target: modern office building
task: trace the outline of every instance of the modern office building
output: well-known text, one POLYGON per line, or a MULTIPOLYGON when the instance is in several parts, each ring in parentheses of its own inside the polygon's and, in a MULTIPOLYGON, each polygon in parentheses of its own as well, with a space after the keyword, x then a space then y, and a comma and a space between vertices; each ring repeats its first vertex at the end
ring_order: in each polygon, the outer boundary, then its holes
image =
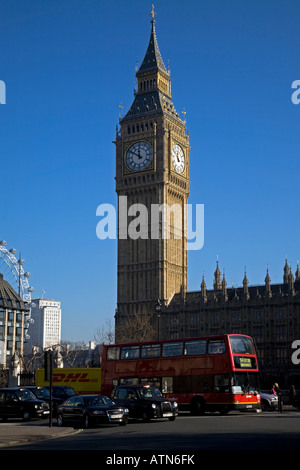
POLYGON ((31 352, 33 348, 37 347, 40 351, 46 348, 59 345, 61 341, 61 302, 50 299, 37 298, 31 300, 35 305, 31 310, 31 318, 35 321, 30 327, 29 334, 30 338, 27 340, 25 348, 27 352, 31 352))

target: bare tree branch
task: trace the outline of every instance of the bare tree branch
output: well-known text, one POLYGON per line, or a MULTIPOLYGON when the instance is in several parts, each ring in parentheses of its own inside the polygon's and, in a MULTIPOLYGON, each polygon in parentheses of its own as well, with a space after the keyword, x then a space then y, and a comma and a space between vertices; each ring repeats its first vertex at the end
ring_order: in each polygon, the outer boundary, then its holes
POLYGON ((149 341, 156 339, 157 335, 156 327, 154 327, 155 321, 155 316, 150 314, 144 315, 135 313, 130 315, 123 320, 119 328, 118 335, 118 343, 138 342, 149 341))
POLYGON ((105 319, 104 324, 102 324, 98 327, 97 328, 94 335, 94 339, 97 344, 113 344, 115 340, 114 324, 112 318, 109 318, 105 319))

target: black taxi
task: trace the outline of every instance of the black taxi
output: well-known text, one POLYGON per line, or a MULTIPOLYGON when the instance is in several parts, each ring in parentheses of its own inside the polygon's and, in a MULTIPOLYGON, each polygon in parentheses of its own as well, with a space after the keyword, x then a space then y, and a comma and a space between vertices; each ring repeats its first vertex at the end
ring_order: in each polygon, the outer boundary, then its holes
POLYGON ((4 422, 9 418, 20 418, 24 420, 29 420, 32 418, 42 418, 49 415, 49 404, 42 400, 37 399, 31 391, 25 388, 19 387, 13 388, 4 388, 0 389, 0 417, 4 422))
POLYGON ((178 403, 174 400, 166 399, 158 388, 158 387, 150 385, 120 385, 115 388, 112 393, 112 398, 115 403, 129 409, 129 418, 134 419, 141 419, 145 421, 149 421, 152 419, 168 418, 170 420, 174 420, 178 414, 178 403))

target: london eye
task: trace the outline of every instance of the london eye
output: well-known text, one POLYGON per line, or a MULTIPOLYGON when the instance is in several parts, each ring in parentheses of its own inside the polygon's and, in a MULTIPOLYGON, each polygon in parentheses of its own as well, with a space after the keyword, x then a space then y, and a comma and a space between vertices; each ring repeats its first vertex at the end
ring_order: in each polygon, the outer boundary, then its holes
POLYGON ((13 248, 8 249, 6 241, 2 240, 0 243, 0 271, 3 275, 3 277, 13 288, 18 294, 25 304, 28 309, 25 316, 24 329, 24 340, 29 339, 28 331, 30 323, 34 321, 31 317, 31 308, 35 306, 31 301, 31 295, 34 290, 34 288, 30 286, 29 281, 31 274, 25 271, 23 267, 25 263, 20 254, 17 258, 17 250, 13 248))

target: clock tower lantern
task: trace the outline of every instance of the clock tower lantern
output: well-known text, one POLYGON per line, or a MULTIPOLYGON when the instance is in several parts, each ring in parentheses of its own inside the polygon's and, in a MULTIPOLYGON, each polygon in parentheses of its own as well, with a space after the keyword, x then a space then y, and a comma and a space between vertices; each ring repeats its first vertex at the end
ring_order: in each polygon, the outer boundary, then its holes
POLYGON ((136 83, 133 103, 125 116, 121 117, 115 141, 116 149, 116 190, 118 197, 118 268, 116 324, 116 340, 122 338, 122 328, 129 316, 153 318, 157 303, 167 306, 174 294, 187 289, 187 219, 186 208, 189 192, 189 142, 185 121, 180 118, 173 105, 171 92, 170 75, 164 64, 159 50, 155 29, 154 10, 152 9, 151 31, 149 43, 144 59, 136 73, 136 83))

